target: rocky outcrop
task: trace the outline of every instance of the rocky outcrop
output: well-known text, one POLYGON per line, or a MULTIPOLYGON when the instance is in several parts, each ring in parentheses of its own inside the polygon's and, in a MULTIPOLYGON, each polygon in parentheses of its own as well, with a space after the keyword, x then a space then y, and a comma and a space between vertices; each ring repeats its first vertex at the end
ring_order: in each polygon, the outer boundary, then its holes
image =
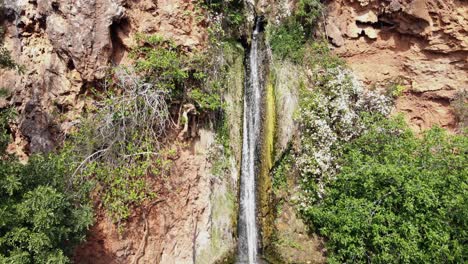
POLYGON ((23 66, 24 74, 19 74, 13 71, 0 71, 0 87, 8 89, 10 93, 7 101, 2 100, 0 107, 15 105, 20 114, 18 129, 14 134, 17 142, 26 142, 27 149, 16 148, 16 153, 23 150, 27 152, 48 151, 55 146, 56 137, 39 131, 53 121, 58 121, 59 132, 66 132, 76 121, 78 115, 85 105, 85 98, 88 88, 95 86, 103 79, 108 67, 127 63, 126 56, 128 50, 134 43, 135 33, 156 34, 173 39, 178 44, 190 49, 202 48, 206 40, 206 22, 193 1, 156 1, 146 0, 142 1, 106 0, 5 0, 6 13, 2 23, 6 29, 5 46, 12 51, 14 60, 23 66), (34 120, 26 111, 26 105, 35 108, 30 110, 47 117, 47 122, 34 120), (22 129, 32 127, 43 127, 38 130, 22 129))
POLYGON ((348 64, 364 83, 371 87, 384 87, 397 83, 407 88, 403 96, 397 99, 397 112, 405 112, 407 119, 416 131, 424 130, 436 124, 449 129, 456 128, 456 120, 450 108, 450 102, 458 92, 468 88, 468 84, 466 72, 468 68, 468 6, 466 2, 457 0, 333 0, 326 6, 328 14, 325 25, 327 36, 335 46, 335 52, 346 60, 348 64))

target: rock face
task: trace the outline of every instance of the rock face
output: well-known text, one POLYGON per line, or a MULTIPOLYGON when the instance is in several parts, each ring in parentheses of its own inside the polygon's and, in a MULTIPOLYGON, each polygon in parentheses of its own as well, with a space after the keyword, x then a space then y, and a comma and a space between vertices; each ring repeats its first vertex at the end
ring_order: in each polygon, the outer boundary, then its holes
POLYGON ((466 1, 448 0, 335 0, 328 3, 326 25, 328 37, 335 46, 335 52, 345 59, 362 81, 370 87, 382 87, 398 83, 407 88, 403 96, 397 100, 397 111, 405 112, 407 119, 416 131, 424 130, 436 124, 449 129, 456 129, 456 120, 450 108, 450 102, 456 94, 468 88, 467 70, 468 66, 468 5, 466 1))
MULTIPOLYGON (((5 29, 4 43, 11 52, 14 60, 24 67, 24 74, 13 71, 0 71, 0 87, 8 89, 10 95, 0 100, 0 108, 13 106, 19 111, 19 121, 13 125, 15 140, 9 151, 26 156, 31 153, 50 151, 60 142, 64 134, 78 122, 79 116, 88 103, 92 103, 87 95, 90 88, 100 83, 109 67, 128 64, 127 53, 134 43, 135 33, 158 34, 189 50, 201 49, 205 46, 207 35, 205 19, 197 8, 196 1, 138 0, 5 0, 6 17, 0 20, 5 29)), ((101 212, 87 242, 76 251, 75 263, 210 263, 227 259, 236 247, 235 232, 237 209, 237 185, 240 148, 234 143, 232 158, 220 154, 220 146, 214 142, 214 133, 203 129, 197 142, 189 142, 191 148, 179 148, 180 156, 174 163, 173 170, 154 187, 161 201, 154 204, 150 211, 140 207, 131 218, 124 232, 120 234, 110 220, 101 212), (223 170, 214 173, 221 162, 223 170)), ((243 55, 230 58, 230 63, 236 64, 226 100, 236 102, 229 115, 229 123, 235 127, 231 132, 232 142, 240 142, 239 124, 241 118, 235 109, 241 107, 243 80, 243 55)))
POLYGON ((136 214, 126 226, 124 232, 120 235, 115 226, 103 214, 98 218, 97 224, 91 231, 87 242, 78 248, 75 258, 75 263, 92 264, 145 263, 186 264, 198 263, 202 264, 227 261, 237 246, 233 229, 236 219, 237 173, 235 160, 230 160, 229 166, 232 170, 232 174, 215 175, 211 172, 214 159, 220 153, 215 153, 217 147, 214 141, 214 133, 202 129, 200 139, 193 147, 193 152, 186 149, 180 150, 179 155, 168 178, 162 180, 156 186, 158 197, 152 207, 146 205, 146 219, 141 212, 136 214), (210 154, 208 151, 215 151, 210 154))
POLYGON ((24 73, 20 75, 12 71, 0 71, 0 86, 9 89, 11 94, 7 102, 1 102, 0 108, 10 104, 16 106, 20 114, 18 130, 14 132, 18 142, 27 142, 26 152, 46 151, 52 149, 61 133, 71 127, 85 104, 84 95, 88 89, 104 78, 106 71, 109 67, 125 63, 126 53, 133 43, 134 35, 139 32, 147 34, 159 34, 167 38, 173 38, 177 44, 193 49, 202 48, 206 39, 206 32, 203 18, 195 19, 195 4, 191 1, 161 1, 85 0, 5 0, 6 15, 3 24, 6 29, 5 45, 11 51, 15 61, 24 66, 24 73), (61 123, 57 133, 42 133, 58 119, 61 123), (40 113, 45 117, 35 121, 28 112, 40 113))

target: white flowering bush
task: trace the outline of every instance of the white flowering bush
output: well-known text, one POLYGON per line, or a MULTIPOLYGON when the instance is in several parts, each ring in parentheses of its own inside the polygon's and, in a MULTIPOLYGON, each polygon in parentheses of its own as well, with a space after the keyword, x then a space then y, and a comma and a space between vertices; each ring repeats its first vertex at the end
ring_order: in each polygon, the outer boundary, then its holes
POLYGON ((386 116, 391 112, 391 99, 375 91, 364 90, 362 84, 354 77, 350 71, 342 67, 333 67, 316 74, 313 83, 313 87, 301 87, 301 95, 300 108, 297 118, 300 129, 299 145, 296 149, 295 154, 297 164, 301 177, 304 194, 301 200, 300 207, 305 208, 322 197, 325 184, 335 176, 339 169, 337 160, 340 156, 341 146, 345 143, 358 136, 366 129, 362 119, 362 114, 371 112, 386 116))

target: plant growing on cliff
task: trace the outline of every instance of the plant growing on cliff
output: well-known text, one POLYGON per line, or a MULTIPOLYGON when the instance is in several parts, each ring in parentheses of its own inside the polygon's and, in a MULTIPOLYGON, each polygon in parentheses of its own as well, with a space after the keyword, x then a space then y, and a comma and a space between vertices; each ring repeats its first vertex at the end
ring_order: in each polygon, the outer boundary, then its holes
MULTIPOLYGON (((11 55, 9 51, 4 47, 3 46, 3 39, 4 31, 3 27, 0 26, 0 69, 12 69, 16 67, 17 65, 11 57, 11 55)), ((4 11, 4 5, 3 1, 0 1, 0 17, 3 15, 4 11)))
POLYGON ((187 112, 210 115, 222 108, 219 88, 215 79, 209 78, 204 54, 194 53, 190 54, 184 51, 172 41, 163 38, 157 35, 137 35, 139 45, 130 52, 135 62, 133 67, 113 69, 103 86, 104 92, 98 92, 94 94, 97 100, 94 107, 82 121, 79 130, 73 135, 71 144, 75 147, 78 166, 73 175, 82 180, 95 180, 97 189, 100 193, 100 200, 115 223, 121 224, 130 216, 131 208, 153 200, 158 192, 151 187, 157 177, 167 175, 171 164, 172 151, 168 151, 165 142, 169 128, 183 128, 181 133, 185 133, 190 121, 187 112), (178 107, 179 111, 169 111, 178 107), (174 115, 178 121, 173 121, 174 115))
POLYGON ((245 22, 244 7, 244 1, 240 0, 204 0, 203 3, 204 8, 214 16, 222 15, 222 19, 223 27, 228 29, 231 28, 237 28, 241 26, 245 22))
POLYGON ((449 136, 440 128, 434 128, 419 137, 414 136, 402 119, 387 119, 377 116, 372 116, 365 121, 368 128, 359 138, 345 144, 342 149, 343 155, 339 162, 341 172, 326 185, 324 198, 317 204, 303 208, 303 215, 310 225, 322 235, 328 237, 329 263, 465 263, 468 259, 466 248, 468 233, 468 211, 467 202, 468 182, 467 157, 468 141, 466 136, 449 136))
POLYGON ((130 215, 130 206, 139 205, 155 196, 148 183, 148 176, 153 175, 160 175, 166 170, 168 165, 159 140, 164 136, 169 120, 169 113, 166 98, 167 91, 159 89, 152 84, 144 81, 129 69, 116 69, 114 72, 112 86, 107 86, 107 92, 98 94, 99 100, 95 102, 96 108, 87 117, 83 118, 78 131, 72 135, 70 143, 74 147, 75 156, 78 166, 73 173, 78 181, 85 181, 94 180, 100 193, 100 199, 114 221, 119 224, 130 215))
POLYGON ((215 82, 210 82, 208 77, 207 54, 199 53, 193 53, 189 54, 171 40, 167 40, 158 35, 140 35, 136 36, 140 44, 132 50, 131 56, 135 61, 135 72, 141 77, 143 81, 154 86, 155 89, 166 93, 166 99, 173 102, 177 101, 183 103, 193 103, 197 105, 200 111, 207 113, 219 110, 222 106, 220 96, 220 89, 215 82))
POLYGON ((13 156, 5 152, 6 145, 10 139, 8 122, 11 117, 11 111, 4 110, 0 111, 0 139, 1 143, 0 150, 0 263, 68 263, 72 247, 84 239, 85 232, 92 223, 92 209, 88 202, 89 185, 75 185, 69 178, 72 169, 70 155, 66 150, 59 154, 39 155, 31 156, 27 164, 22 164, 13 156))
POLYGON ((314 90, 304 86, 300 89, 301 94, 300 109, 297 118, 301 130, 300 139, 301 148, 296 151, 297 164, 300 171, 306 194, 305 204, 308 204, 323 195, 324 184, 335 176, 339 168, 337 161, 343 144, 360 135, 365 129, 362 119, 364 113, 373 112, 385 115, 390 113, 391 102, 388 98, 376 92, 364 90, 361 85, 349 71, 340 67, 327 69, 320 75, 315 75, 314 90))
POLYGON ((268 26, 267 34, 267 38, 270 44, 273 54, 280 59, 284 59, 288 58, 297 63, 301 63, 304 56, 305 45, 306 39, 303 26, 297 21, 293 19, 289 19, 278 26, 268 26))
POLYGON ((318 20, 322 14, 323 6, 320 0, 299 0, 294 15, 296 18, 303 26, 307 35, 310 36, 318 20))

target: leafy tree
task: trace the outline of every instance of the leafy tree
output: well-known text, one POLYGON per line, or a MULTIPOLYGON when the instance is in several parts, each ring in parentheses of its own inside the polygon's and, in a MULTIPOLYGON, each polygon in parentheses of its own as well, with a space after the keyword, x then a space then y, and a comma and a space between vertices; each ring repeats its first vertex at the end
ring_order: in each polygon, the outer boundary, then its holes
POLYGON ((326 185, 324 198, 316 204, 303 208, 303 216, 320 234, 328 238, 329 263, 466 263, 468 259, 468 200, 468 176, 467 161, 468 141, 466 135, 449 136, 442 128, 433 128, 420 137, 414 135, 401 118, 389 119, 372 116, 366 118, 366 126, 370 128, 360 137, 344 145, 340 173, 326 185))
POLYGON ((92 210, 87 201, 87 190, 86 185, 76 189, 66 176, 70 174, 70 163, 68 159, 69 153, 32 156, 26 165, 18 162, 16 158, 5 153, 7 142, 10 138, 7 123, 12 116, 10 111, 2 110, 0 114, 0 238, 0 263, 69 263, 67 255, 73 245, 83 239, 85 232, 92 222, 92 210))

